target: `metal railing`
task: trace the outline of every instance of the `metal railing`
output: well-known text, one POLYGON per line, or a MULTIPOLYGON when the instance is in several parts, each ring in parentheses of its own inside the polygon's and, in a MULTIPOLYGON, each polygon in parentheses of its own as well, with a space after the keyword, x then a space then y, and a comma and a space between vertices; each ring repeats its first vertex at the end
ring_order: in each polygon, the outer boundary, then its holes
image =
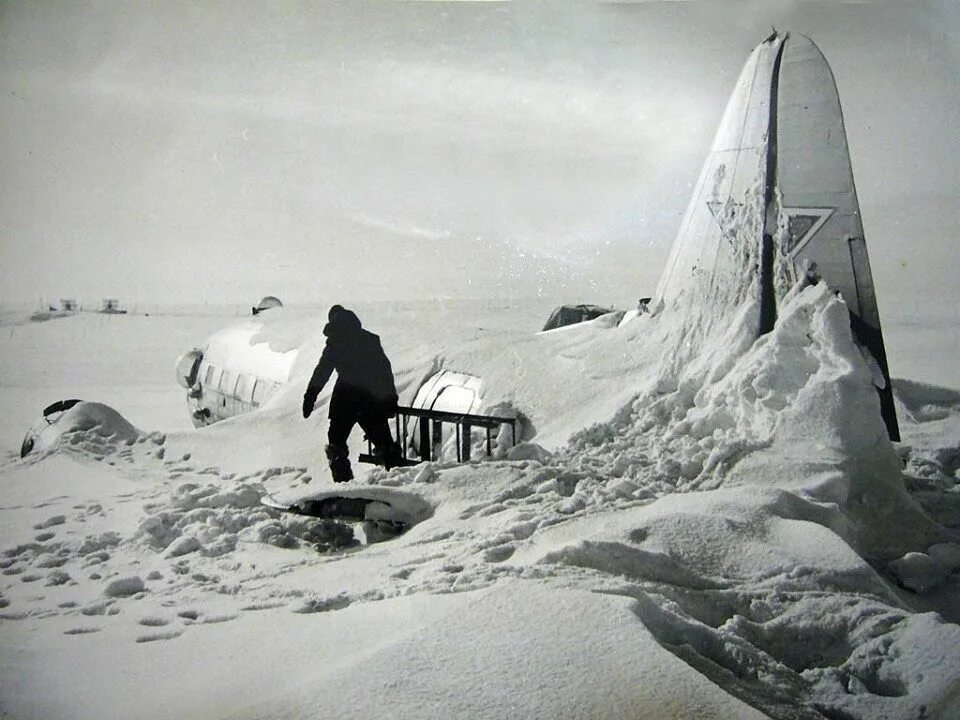
MULTIPOLYGON (((457 462, 466 462, 470 460, 471 452, 471 435, 474 427, 484 428, 486 435, 486 455, 492 455, 491 431, 505 424, 510 425, 512 445, 516 445, 516 418, 441 411, 403 406, 398 406, 395 418, 395 438, 401 448, 402 456, 400 464, 405 465, 440 459, 443 442, 443 423, 451 424, 455 427, 457 456, 457 462), (407 457, 409 441, 413 436, 417 437, 417 459, 407 457), (416 418, 416 431, 408 429, 410 420, 416 418)), ((381 465, 384 461, 373 452, 372 445, 368 439, 367 444, 368 453, 360 453, 359 461, 381 465)))

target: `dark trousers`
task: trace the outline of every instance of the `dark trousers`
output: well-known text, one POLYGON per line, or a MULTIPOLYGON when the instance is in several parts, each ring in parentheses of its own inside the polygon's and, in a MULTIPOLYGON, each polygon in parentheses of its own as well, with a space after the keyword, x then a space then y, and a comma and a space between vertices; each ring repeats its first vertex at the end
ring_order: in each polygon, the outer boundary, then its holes
POLYGON ((389 427, 388 412, 382 402, 378 402, 368 394, 349 386, 336 385, 332 394, 329 411, 328 442, 332 449, 343 455, 347 455, 347 440, 354 426, 359 424, 367 438, 373 443, 374 447, 382 452, 386 452, 393 446, 393 438, 389 427))

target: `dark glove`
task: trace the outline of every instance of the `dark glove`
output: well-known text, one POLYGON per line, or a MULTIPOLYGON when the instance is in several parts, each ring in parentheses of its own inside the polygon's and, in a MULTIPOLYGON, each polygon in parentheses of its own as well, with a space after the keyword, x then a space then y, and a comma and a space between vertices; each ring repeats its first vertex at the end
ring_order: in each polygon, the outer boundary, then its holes
POLYGON ((398 398, 395 394, 387 398, 384 404, 384 413, 387 418, 392 418, 397 414, 398 398))
POLYGON ((312 414, 314 402, 309 399, 308 397, 304 397, 302 409, 302 413, 305 420, 310 417, 311 412, 312 414))

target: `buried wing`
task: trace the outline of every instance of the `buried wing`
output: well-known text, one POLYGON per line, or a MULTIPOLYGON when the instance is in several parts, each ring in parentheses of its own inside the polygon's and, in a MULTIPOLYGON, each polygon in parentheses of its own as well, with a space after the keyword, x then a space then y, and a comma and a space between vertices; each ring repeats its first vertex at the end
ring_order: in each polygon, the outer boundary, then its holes
POLYGON ((755 49, 743 68, 700 176, 657 289, 658 306, 707 315, 706 329, 753 295, 760 309, 756 334, 768 332, 774 325, 778 304, 793 284, 807 275, 824 280, 843 297, 851 313, 851 325, 857 342, 868 350, 880 371, 877 381, 883 417, 892 440, 900 439, 871 271, 862 226, 839 99, 831 69, 814 42, 801 34, 774 33, 755 49))

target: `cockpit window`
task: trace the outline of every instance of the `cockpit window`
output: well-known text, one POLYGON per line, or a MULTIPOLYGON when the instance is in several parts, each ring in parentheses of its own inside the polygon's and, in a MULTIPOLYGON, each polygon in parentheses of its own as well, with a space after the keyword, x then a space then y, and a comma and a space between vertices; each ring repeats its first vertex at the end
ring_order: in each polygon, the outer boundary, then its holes
POLYGON ((76 399, 69 399, 67 400, 58 401, 48 406, 43 410, 43 414, 45 417, 59 412, 63 412, 71 408, 82 400, 76 399))
POLYGON ((191 388, 197 383, 199 369, 203 359, 203 352, 197 349, 194 349, 184 354, 178 359, 176 367, 176 381, 184 388, 191 388))
POLYGON ((218 373, 219 369, 215 366, 211 364, 207 366, 203 384, 209 388, 217 388, 217 382, 219 379, 218 373))

